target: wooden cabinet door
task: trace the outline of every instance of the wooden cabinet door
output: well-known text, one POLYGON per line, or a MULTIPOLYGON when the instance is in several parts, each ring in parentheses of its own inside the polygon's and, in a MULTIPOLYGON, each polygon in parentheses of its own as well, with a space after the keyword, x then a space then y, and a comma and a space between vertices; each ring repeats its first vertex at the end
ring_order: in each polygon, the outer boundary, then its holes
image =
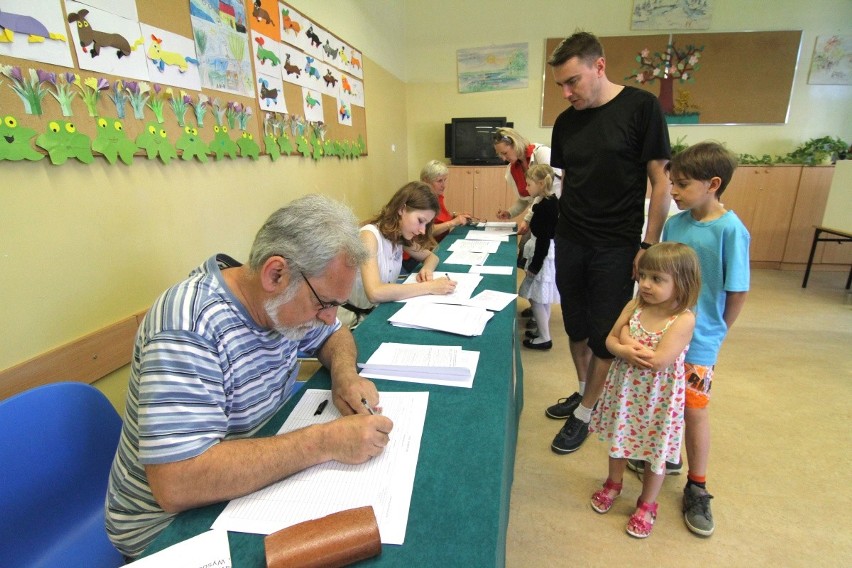
POLYGON ((445 205, 450 212, 470 212, 472 215, 474 208, 474 177, 473 172, 474 168, 469 167, 451 166, 449 170, 445 192, 445 205))
POLYGON ((507 209, 514 201, 507 200, 508 192, 508 185, 505 179, 505 167, 500 166, 474 168, 473 185, 474 196, 473 215, 480 219, 495 220, 498 209, 507 209))
POLYGON ((741 167, 735 172, 734 177, 721 199, 728 209, 734 210, 749 230, 751 237, 750 257, 753 262, 781 262, 784 256, 788 230, 794 209, 800 175, 802 168, 798 166, 782 166, 762 167, 741 167))
MULTIPOLYGON (((787 263, 806 263, 809 255, 814 233, 814 226, 821 224, 825 210, 829 191, 835 168, 820 166, 818 167, 803 167, 800 179, 796 201, 790 225, 783 261, 787 263)), ((827 244, 819 244, 814 259, 815 264, 821 262, 823 251, 827 244)))

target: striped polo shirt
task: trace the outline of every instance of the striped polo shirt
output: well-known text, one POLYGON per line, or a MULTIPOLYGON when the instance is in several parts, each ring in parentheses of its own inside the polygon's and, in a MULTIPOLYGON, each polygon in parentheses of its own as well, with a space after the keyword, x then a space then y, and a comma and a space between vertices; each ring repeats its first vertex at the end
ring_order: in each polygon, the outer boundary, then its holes
POLYGON ((250 437, 283 405, 292 391, 298 372, 297 351, 312 355, 339 326, 340 322, 312 330, 300 341, 288 340, 276 332, 259 326, 225 284, 221 270, 241 265, 227 255, 219 254, 192 272, 188 279, 172 287, 158 298, 139 328, 134 347, 123 429, 111 470, 105 508, 107 533, 120 552, 131 557, 137 557, 169 523, 174 516, 162 510, 153 497, 143 465, 173 462, 198 456, 219 441, 250 437))

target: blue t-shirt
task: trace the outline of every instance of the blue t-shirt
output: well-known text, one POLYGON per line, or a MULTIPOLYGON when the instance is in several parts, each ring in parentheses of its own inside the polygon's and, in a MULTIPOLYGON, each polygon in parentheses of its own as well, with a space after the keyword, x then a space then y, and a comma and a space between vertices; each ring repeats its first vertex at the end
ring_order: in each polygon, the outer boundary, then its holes
POLYGON ((662 234, 662 240, 684 243, 694 249, 700 261, 702 284, 696 311, 696 325, 686 358, 687 363, 705 366, 715 365, 721 345, 727 333, 727 326, 723 318, 727 292, 748 292, 750 280, 749 253, 750 236, 745 226, 731 210, 716 219, 706 222, 695 221, 690 211, 684 211, 670 218, 665 225, 662 234))

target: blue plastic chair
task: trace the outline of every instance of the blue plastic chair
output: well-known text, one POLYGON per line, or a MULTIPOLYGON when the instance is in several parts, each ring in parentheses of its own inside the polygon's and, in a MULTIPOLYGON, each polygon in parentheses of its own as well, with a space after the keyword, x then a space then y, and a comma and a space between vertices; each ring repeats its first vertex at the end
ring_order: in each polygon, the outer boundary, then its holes
POLYGON ((106 397, 98 390, 88 384, 67 382, 41 386, 0 401, 0 546, 0 567, 52 567, 56 566, 117 567, 124 564, 124 559, 107 538, 104 523, 104 504, 110 468, 121 431, 121 419, 106 397))

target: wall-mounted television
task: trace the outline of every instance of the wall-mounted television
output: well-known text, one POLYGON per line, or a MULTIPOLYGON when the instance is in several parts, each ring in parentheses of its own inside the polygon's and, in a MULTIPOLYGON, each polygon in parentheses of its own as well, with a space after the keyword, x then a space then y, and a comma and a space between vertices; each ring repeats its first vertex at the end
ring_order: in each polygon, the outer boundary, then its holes
POLYGON ((445 154, 451 161, 452 165, 500 165, 506 163, 495 154, 493 143, 493 135, 500 127, 511 127, 512 123, 506 121, 506 117, 471 117, 469 118, 453 118, 450 124, 445 124, 445 154))

